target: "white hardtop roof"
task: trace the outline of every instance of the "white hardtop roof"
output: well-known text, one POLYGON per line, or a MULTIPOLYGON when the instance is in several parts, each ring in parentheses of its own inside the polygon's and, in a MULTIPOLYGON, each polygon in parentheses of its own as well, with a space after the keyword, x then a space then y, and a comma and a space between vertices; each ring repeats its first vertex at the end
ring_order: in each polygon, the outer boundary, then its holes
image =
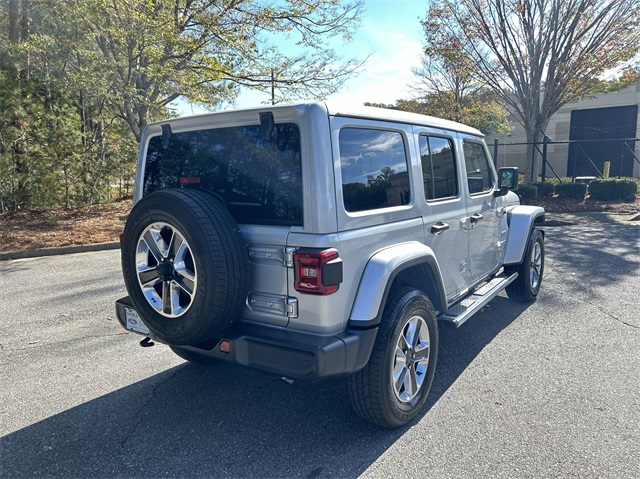
POLYGON ((339 116, 344 116, 389 121, 425 126, 436 128, 461 132, 479 136, 484 136, 480 131, 467 125, 449 120, 435 117, 386 108, 382 108, 354 105, 346 105, 340 106, 336 103, 326 102, 327 108, 330 115, 339 116))
POLYGON ((223 110, 191 116, 171 119, 155 122, 149 125, 157 125, 169 122, 190 123, 191 120, 202 119, 206 117, 222 115, 232 112, 262 112, 290 108, 307 108, 313 105, 320 106, 325 109, 329 115, 386 121, 425 126, 439 129, 456 131, 482 137, 484 136, 480 131, 467 125, 460 123, 440 118, 397 110, 384 108, 370 107, 359 105, 344 105, 333 102, 300 101, 291 103, 285 103, 274 105, 263 105, 255 107, 223 110))

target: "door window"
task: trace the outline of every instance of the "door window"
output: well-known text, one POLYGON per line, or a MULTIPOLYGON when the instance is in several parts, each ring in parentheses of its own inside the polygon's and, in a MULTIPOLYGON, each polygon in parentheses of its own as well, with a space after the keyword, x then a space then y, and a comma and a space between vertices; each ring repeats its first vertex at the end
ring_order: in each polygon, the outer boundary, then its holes
POLYGON ((458 196, 458 185, 456 167, 452 140, 448 138, 421 135, 419 139, 425 194, 427 200, 434 200, 454 197, 458 196))
POLYGON ((489 159, 482 144, 477 142, 473 142, 465 140, 463 145, 469 190, 471 194, 481 193, 492 190, 494 184, 493 171, 490 165, 489 159))

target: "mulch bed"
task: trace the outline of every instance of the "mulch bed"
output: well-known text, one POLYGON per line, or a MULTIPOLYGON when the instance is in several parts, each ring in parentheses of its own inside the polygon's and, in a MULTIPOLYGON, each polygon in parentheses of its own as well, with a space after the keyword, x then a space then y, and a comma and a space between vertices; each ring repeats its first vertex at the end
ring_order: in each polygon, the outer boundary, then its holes
POLYGON ((116 202, 92 206, 88 208, 76 209, 61 209, 46 211, 22 211, 0 214, 0 251, 20 251, 39 248, 99 243, 118 241, 119 237, 123 230, 125 221, 132 205, 132 200, 122 200, 116 202))

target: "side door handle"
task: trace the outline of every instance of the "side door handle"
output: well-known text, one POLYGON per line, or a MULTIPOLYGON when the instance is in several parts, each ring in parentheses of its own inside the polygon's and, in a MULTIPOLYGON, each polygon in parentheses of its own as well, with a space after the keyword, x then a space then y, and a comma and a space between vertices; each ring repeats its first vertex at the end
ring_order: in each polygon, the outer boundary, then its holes
POLYGON ((485 217, 481 214, 477 213, 472 215, 471 214, 470 220, 472 224, 474 224, 478 222, 484 218, 485 217))
POLYGON ((442 233, 450 228, 449 224, 443 223, 444 222, 439 222, 431 226, 431 233, 437 235, 441 234, 442 233))

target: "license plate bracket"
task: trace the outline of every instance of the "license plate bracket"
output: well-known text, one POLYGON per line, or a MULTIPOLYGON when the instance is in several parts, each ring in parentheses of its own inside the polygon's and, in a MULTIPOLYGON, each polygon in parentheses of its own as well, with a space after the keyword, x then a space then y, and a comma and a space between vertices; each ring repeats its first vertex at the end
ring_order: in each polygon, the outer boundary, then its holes
POLYGON ((128 307, 124 308, 126 324, 126 329, 128 330, 145 336, 149 334, 149 330, 146 326, 142 321, 135 309, 128 307))

